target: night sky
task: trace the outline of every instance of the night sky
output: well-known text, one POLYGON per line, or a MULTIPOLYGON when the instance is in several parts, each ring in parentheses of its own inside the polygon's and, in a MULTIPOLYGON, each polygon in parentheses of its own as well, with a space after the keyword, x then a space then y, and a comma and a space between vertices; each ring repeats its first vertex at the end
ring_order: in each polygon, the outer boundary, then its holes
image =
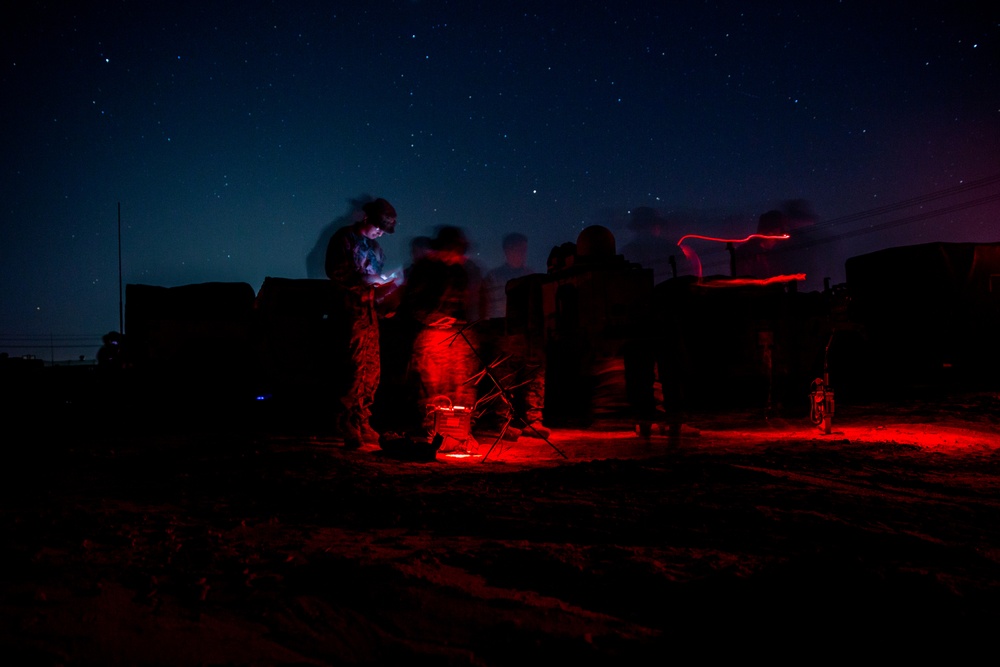
MULTIPOLYGON (((596 223, 612 229, 619 249, 630 240, 629 215, 636 206, 655 206, 669 221, 669 235, 743 236, 755 231, 759 214, 794 201, 811 212, 807 289, 843 282, 846 258, 882 248, 936 241, 1000 242, 1000 11, 965 3, 871 2, 867 0, 796 2, 266 2, 9 2, 3 11, 2 120, 0 351, 55 360, 95 357, 102 333, 119 329, 121 284, 177 285, 232 280, 259 288, 265 277, 322 278, 308 259, 365 196, 385 196, 400 213, 396 235, 382 238, 390 267, 406 263, 410 238, 450 223, 467 230, 475 261, 486 270, 502 262, 499 239, 510 230, 530 237, 530 263, 542 272, 550 249, 596 223)), ((697 246, 708 275, 728 272, 722 245, 704 241, 697 246)))

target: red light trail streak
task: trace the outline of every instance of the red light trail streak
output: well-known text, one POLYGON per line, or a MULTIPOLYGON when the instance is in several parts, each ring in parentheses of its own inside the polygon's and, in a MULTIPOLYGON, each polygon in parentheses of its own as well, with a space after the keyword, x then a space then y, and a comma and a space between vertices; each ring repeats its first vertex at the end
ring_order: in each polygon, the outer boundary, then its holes
POLYGON ((677 241, 677 245, 681 246, 684 241, 689 238, 706 240, 727 243, 743 243, 755 238, 770 240, 783 240, 791 238, 788 234, 775 235, 753 234, 747 236, 741 239, 735 239, 712 237, 694 234, 688 234, 683 236, 677 241))
POLYGON ((728 238, 714 237, 695 234, 688 234, 681 237, 676 243, 688 260, 696 268, 696 275, 700 283, 706 286, 710 285, 714 287, 748 285, 752 284, 759 285, 796 281, 804 281, 807 276, 803 273, 775 276, 764 279, 757 279, 745 278, 727 281, 723 283, 702 283, 703 275, 700 259, 695 251, 683 242, 689 239, 697 239, 715 242, 726 243, 732 249, 732 245, 744 243, 753 239, 771 240, 776 241, 790 239, 789 234, 771 235, 754 233, 742 238, 728 238))

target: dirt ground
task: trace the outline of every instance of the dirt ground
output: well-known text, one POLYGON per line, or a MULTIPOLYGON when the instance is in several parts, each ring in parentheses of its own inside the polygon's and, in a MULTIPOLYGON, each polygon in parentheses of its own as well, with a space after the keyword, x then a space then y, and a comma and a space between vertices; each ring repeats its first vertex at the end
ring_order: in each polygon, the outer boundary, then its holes
POLYGON ((770 420, 748 413, 688 415, 681 439, 637 436, 630 424, 600 424, 586 430, 555 429, 547 441, 523 437, 515 443, 481 441, 477 457, 403 461, 375 447, 349 451, 331 435, 209 423, 196 427, 164 421, 119 429, 83 428, 61 420, 5 429, 1 519, 5 564, 0 573, 0 653, 23 665, 234 665, 425 664, 459 665, 582 664, 654 664, 716 658, 808 662, 830 658, 898 659, 942 652, 954 661, 992 647, 1000 612, 1000 393, 974 393, 928 401, 838 407, 832 433, 825 436, 806 419, 770 420))

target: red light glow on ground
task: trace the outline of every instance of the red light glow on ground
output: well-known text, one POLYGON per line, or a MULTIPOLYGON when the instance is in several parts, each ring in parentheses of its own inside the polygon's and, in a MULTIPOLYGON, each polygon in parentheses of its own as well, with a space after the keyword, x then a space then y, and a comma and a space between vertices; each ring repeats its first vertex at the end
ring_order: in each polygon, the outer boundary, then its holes
POLYGON ((456 464, 532 466, 545 466, 584 461, 616 459, 639 459, 668 455, 678 447, 687 452, 702 450, 707 453, 748 452, 777 447, 802 447, 830 448, 879 445, 896 446, 929 453, 963 455, 978 451, 991 451, 1000 448, 1000 437, 991 429, 970 425, 925 423, 881 415, 873 416, 858 414, 838 421, 835 414, 831 433, 826 435, 806 418, 796 419, 748 420, 743 416, 715 416, 695 419, 683 426, 680 438, 671 439, 666 428, 653 427, 651 437, 642 437, 626 424, 614 424, 585 429, 553 429, 548 440, 566 454, 565 460, 543 439, 521 437, 515 442, 505 441, 494 444, 492 439, 480 439, 478 449, 467 453, 439 453, 436 461, 456 464))

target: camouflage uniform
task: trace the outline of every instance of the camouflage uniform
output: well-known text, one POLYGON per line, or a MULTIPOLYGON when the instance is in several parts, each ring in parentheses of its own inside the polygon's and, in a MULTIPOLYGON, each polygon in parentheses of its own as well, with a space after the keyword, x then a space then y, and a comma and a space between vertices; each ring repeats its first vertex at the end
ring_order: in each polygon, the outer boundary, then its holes
POLYGON ((365 237, 359 231, 359 224, 340 228, 331 239, 326 256, 326 271, 329 278, 342 288, 350 330, 349 335, 349 347, 351 374, 348 388, 341 398, 342 409, 340 423, 345 439, 353 444, 378 440, 377 434, 370 425, 371 410, 380 379, 379 329, 371 278, 381 274, 384 266, 384 253, 377 241, 365 237))

